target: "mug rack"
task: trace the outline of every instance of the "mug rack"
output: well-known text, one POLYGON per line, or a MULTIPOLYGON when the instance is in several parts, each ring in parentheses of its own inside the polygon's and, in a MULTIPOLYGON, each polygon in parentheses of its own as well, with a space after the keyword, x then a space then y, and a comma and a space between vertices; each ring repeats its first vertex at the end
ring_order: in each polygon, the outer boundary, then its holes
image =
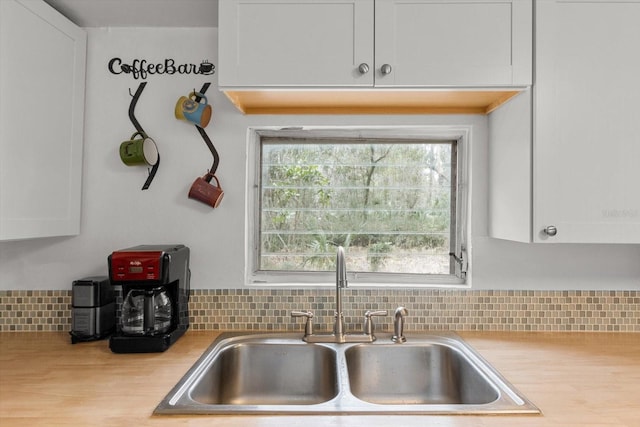
MULTIPOLYGON (((195 126, 207 146, 213 157, 213 162, 211 167, 204 176, 196 178, 189 191, 188 197, 208 205, 214 208, 218 207, 224 195, 223 191, 218 178, 215 175, 219 165, 220 157, 213 143, 207 134, 203 127, 208 124, 208 117, 203 126, 202 121, 198 120, 195 126), (215 179, 216 185, 211 184, 211 179, 215 179)), ((202 87, 198 93, 195 89, 191 92, 190 97, 195 95, 194 101, 199 104, 203 98, 206 102, 205 94, 211 84, 207 82, 202 87)), ((176 106, 176 117, 180 118, 178 114, 178 106, 176 106)))
MULTIPOLYGON (((135 108, 138 101, 147 83, 148 82, 141 82, 136 90, 135 94, 131 94, 131 89, 129 89, 129 93, 132 97, 130 104, 128 113, 130 121, 131 121, 137 132, 141 134, 146 137, 146 133, 138 121, 135 116, 135 108)), ((160 155, 158 151, 157 157, 157 161, 148 171, 148 176, 141 190, 147 190, 150 186, 156 174, 159 167, 160 161, 160 155)))
MULTIPOLYGON (((213 157, 213 163, 211 169, 209 170, 209 174, 213 175, 216 173, 219 163, 219 155, 215 147, 206 132, 201 126, 195 125, 196 128, 200 134, 211 153, 213 157)), ((202 86, 199 92, 193 91, 193 92, 203 94, 204 96, 210 85, 209 81, 202 86)), ((195 101, 199 103, 202 98, 196 95, 195 101)))

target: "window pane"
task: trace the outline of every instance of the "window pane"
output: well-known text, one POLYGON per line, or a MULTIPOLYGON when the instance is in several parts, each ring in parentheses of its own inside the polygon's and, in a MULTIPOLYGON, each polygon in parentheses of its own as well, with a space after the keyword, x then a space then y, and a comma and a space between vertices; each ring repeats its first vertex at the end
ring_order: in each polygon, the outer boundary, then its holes
POLYGON ((367 272, 433 274, 450 274, 451 230, 455 228, 453 224, 452 202, 455 198, 455 161, 455 141, 364 141, 262 138, 261 198, 259 271, 332 271, 335 267, 336 246, 342 245, 347 253, 349 272, 367 272))

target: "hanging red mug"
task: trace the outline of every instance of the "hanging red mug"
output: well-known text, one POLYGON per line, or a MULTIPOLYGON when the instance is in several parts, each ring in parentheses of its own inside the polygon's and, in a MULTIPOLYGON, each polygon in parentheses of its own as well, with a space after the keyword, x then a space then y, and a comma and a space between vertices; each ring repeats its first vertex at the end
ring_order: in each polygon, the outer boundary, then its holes
POLYGON ((224 192, 220 185, 218 178, 214 174, 208 173, 201 177, 196 178, 196 179, 192 185, 188 194, 189 198, 197 200, 214 208, 218 207, 224 196, 224 192), (215 179, 216 186, 211 183, 211 179, 215 179))

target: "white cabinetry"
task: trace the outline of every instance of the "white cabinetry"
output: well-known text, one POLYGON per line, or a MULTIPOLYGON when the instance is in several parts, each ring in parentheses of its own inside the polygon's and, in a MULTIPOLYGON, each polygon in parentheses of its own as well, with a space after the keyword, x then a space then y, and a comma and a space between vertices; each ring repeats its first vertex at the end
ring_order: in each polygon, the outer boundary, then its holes
POLYGON ((491 164, 490 233, 493 237, 538 242, 581 243, 640 243, 640 135, 636 128, 640 113, 640 2, 537 0, 536 5, 536 24, 535 83, 533 93, 533 107, 532 146, 526 143, 530 106, 524 93, 491 115, 491 164), (523 194, 529 194, 530 214, 525 215, 523 194), (531 160, 532 168, 527 166, 527 159, 531 160), (517 155, 509 154, 509 150, 516 151, 517 155))
POLYGON ((514 86, 531 84, 532 4, 530 0, 464 0, 453 2, 438 0, 284 0, 272 1, 226 0, 220 2, 219 21, 219 84, 223 88, 270 87, 457 87, 514 86))
POLYGON ((86 46, 86 34, 41 0, 0 0, 0 240, 7 240, 78 234, 80 225, 80 210, 86 46))
POLYGON ((524 86, 531 84, 532 66, 532 2, 528 0, 465 0, 452 2, 439 0, 377 0, 375 4, 375 86, 412 86, 475 87, 524 86), (382 71, 386 63, 391 67, 386 75, 382 71))
POLYGON ((372 68, 373 48, 373 26, 374 8, 372 0, 290 0, 266 1, 224 0, 219 3, 219 86, 224 87, 277 86, 372 86, 374 72, 362 73, 357 69, 360 63, 369 63, 372 68))

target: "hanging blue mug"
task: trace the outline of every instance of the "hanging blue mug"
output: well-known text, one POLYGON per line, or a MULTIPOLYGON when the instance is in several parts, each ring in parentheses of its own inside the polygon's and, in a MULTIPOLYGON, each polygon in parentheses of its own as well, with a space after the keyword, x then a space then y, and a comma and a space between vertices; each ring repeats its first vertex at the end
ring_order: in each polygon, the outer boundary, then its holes
POLYGON ((211 118, 212 112, 212 107, 208 104, 207 99, 202 93, 196 92, 192 92, 187 96, 181 96, 176 104, 175 111, 175 118, 182 120, 189 121, 202 128, 205 128, 208 124, 211 118))

